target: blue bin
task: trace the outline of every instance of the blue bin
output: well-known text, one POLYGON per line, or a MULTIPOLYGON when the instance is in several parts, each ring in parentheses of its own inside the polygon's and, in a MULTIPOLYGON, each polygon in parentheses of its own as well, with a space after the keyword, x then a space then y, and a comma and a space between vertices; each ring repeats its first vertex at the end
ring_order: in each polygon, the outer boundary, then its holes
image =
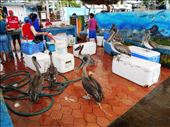
POLYGON ((129 48, 131 51, 131 55, 138 58, 150 61, 159 63, 160 61, 160 53, 158 52, 143 48, 135 46, 129 46, 129 48))
POLYGON ((159 63, 160 61, 160 56, 156 56, 150 57, 143 56, 139 54, 133 53, 132 51, 132 56, 143 59, 150 61, 159 63))
POLYGON ((110 34, 109 32, 104 32, 104 40, 107 40, 109 38, 110 34))
POLYGON ((104 51, 110 55, 113 51, 112 52, 111 44, 107 42, 104 42, 104 51))
POLYGON ((47 49, 51 52, 52 52, 56 51, 55 46, 55 44, 51 44, 47 42, 46 45, 47 49))
POLYGON ((44 46, 43 42, 37 43, 37 44, 33 42, 22 42, 21 45, 21 51, 26 54, 31 55, 35 53, 42 52, 44 51, 44 46))

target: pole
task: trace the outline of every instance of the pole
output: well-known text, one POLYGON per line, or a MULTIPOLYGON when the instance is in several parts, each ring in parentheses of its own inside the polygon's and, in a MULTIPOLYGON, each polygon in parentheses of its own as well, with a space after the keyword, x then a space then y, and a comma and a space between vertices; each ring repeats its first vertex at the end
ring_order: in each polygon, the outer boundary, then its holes
POLYGON ((49 2, 50 1, 46 0, 46 8, 47 18, 50 19, 49 6, 49 2))

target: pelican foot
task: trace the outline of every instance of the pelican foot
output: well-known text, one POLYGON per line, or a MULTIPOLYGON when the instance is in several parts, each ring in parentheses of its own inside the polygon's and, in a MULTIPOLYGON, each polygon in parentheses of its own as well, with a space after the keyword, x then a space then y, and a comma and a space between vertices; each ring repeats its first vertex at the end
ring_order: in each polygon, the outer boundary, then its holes
POLYGON ((88 100, 92 99, 91 98, 90 95, 85 95, 81 98, 88 100))

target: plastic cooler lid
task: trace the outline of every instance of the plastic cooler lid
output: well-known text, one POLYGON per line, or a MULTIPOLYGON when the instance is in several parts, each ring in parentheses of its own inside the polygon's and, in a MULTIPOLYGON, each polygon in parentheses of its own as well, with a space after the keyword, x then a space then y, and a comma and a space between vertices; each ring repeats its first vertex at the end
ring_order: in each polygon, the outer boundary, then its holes
POLYGON ((49 55, 41 52, 37 53, 31 55, 28 55, 24 54, 24 58, 25 57, 29 58, 27 57, 32 58, 34 56, 38 59, 36 60, 40 60, 46 58, 44 59, 49 59, 50 61, 49 55))
POLYGON ((57 56, 58 59, 63 60, 63 59, 66 60, 70 60, 68 59, 73 58, 74 60, 74 58, 73 54, 68 53, 64 54, 59 54, 55 52, 54 51, 55 55, 54 53, 54 58, 56 58, 57 56))
POLYGON ((91 44, 89 43, 93 44, 97 44, 94 42, 89 41, 84 43, 78 43, 81 44, 89 44, 87 43, 91 44))
POLYGON ((134 53, 147 57, 160 56, 160 53, 158 52, 147 49, 135 46, 129 46, 129 50, 130 49, 132 53, 134 53))
POLYGON ((121 56, 119 61, 121 61, 125 63, 125 64, 129 64, 140 67, 146 70, 154 70, 156 68, 160 68, 161 66, 161 64, 146 60, 131 56, 132 57, 121 55, 123 56, 121 56))

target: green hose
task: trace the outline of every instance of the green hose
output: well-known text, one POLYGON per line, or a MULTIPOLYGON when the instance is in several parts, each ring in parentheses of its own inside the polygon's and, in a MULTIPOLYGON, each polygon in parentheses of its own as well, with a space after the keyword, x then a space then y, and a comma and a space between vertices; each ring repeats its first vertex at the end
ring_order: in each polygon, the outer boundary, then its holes
MULTIPOLYGON (((23 95, 19 96, 12 97, 6 96, 4 96, 4 99, 11 100, 11 101, 18 100, 29 99, 29 94, 26 92, 19 89, 26 85, 30 83, 31 83, 32 79, 29 72, 25 71, 17 71, 12 73, 6 74, 0 77, 1 84, 2 83, 6 83, 4 82, 12 78, 17 78, 19 76, 24 76, 24 78, 18 81, 13 82, 9 84, 1 85, 0 88, 3 92, 3 94, 8 93, 6 92, 16 91, 21 94, 23 95), (17 83, 18 84, 21 84, 16 87, 12 86, 17 83)), ((38 115, 43 113, 47 111, 51 108, 54 103, 54 100, 52 96, 58 95, 62 93, 69 84, 70 83, 72 83, 78 81, 82 79, 81 77, 76 79, 70 80, 66 79, 68 78, 61 74, 58 75, 63 77, 65 81, 63 82, 54 82, 52 86, 49 86, 43 87, 43 89, 48 88, 50 90, 56 91, 54 93, 46 94, 40 94, 39 97, 48 97, 51 101, 49 105, 45 108, 39 111, 32 113, 27 113, 19 112, 14 109, 6 102, 6 104, 9 110, 10 110, 14 113, 18 115, 28 117, 38 115)))
POLYGON ((38 115, 43 113, 47 111, 51 108, 54 103, 54 100, 52 96, 47 96, 50 98, 51 102, 47 107, 39 111, 32 113, 27 113, 19 112, 10 107, 6 102, 6 104, 7 108, 14 113, 21 116, 28 117, 38 115))

